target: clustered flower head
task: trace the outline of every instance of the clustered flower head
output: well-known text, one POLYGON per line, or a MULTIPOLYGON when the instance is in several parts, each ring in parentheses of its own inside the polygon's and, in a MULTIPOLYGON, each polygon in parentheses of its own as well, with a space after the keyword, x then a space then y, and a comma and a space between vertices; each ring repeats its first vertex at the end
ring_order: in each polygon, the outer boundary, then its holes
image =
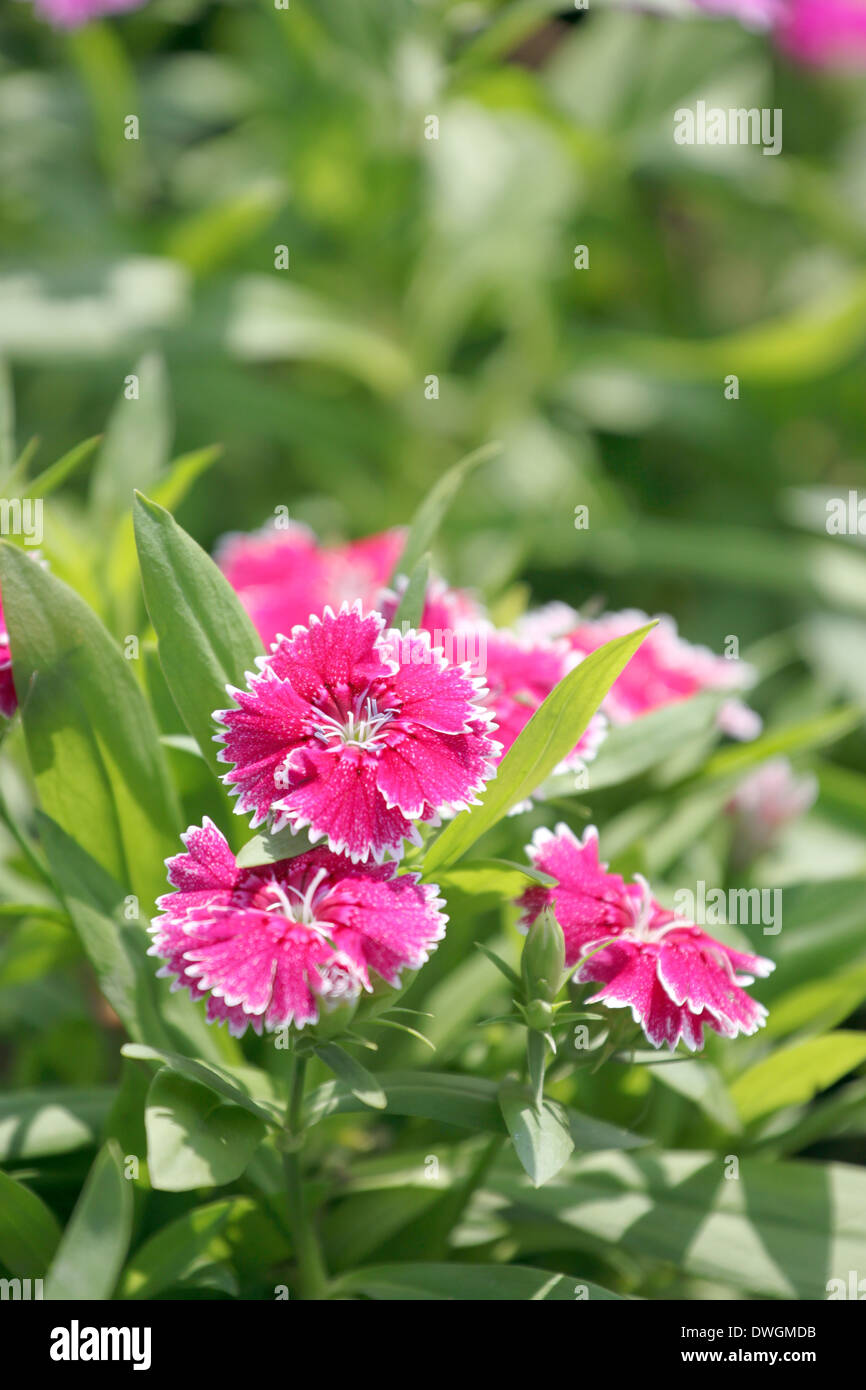
POLYGON ((736 17, 746 28, 770 31, 780 49, 795 60, 813 66, 837 65, 861 68, 866 62, 866 4, 861 0, 695 0, 699 7, 714 14, 736 17))
MULTIPOLYGON (((224 837, 208 820, 186 833, 186 853, 168 861, 172 891, 160 900, 152 950, 179 987, 208 999, 208 1016, 238 1032, 312 1024, 337 1003, 356 1000, 378 980, 396 987, 403 969, 416 970, 445 932, 438 890, 397 867, 407 842, 421 844, 419 825, 434 825, 475 802, 501 759, 557 684, 602 644, 647 623, 636 609, 586 620, 561 603, 528 615, 515 630, 496 629, 475 597, 431 578, 417 629, 394 627, 407 580, 390 582, 405 536, 393 530, 347 545, 322 547, 305 527, 293 526, 228 538, 218 549, 220 564, 269 647, 242 688, 229 687, 232 706, 215 712, 226 784, 252 826, 307 835, 312 849, 264 867, 240 869, 224 837)), ((580 840, 561 826, 537 833, 529 852, 536 866, 556 880, 555 888, 530 887, 520 900, 527 928, 549 906, 563 930, 568 961, 579 980, 600 984, 595 1000, 631 1010, 653 1045, 701 1047, 704 1024, 727 1036, 756 1031, 766 1012, 742 988, 773 967, 760 957, 732 950, 657 903, 641 878, 628 885, 599 862, 595 831, 580 840)), ((614 683, 602 709, 557 770, 573 769, 594 756, 610 722, 626 723, 705 690, 737 690, 750 681, 749 668, 682 641, 671 620, 662 618, 614 683)), ((757 717, 740 705, 739 735, 757 732, 757 717)))
POLYGON ((169 880, 175 890, 157 901, 162 915, 154 921, 151 954, 166 960, 158 974, 174 978, 173 989, 187 988, 194 999, 207 997, 207 1017, 239 1036, 251 1025, 258 1033, 316 1023, 323 1009, 354 1002, 373 989, 375 976, 397 988, 403 971, 419 969, 444 934, 446 921, 435 885, 421 884, 413 873, 396 874, 396 865, 354 865, 346 858, 321 847, 266 866, 240 869, 226 839, 208 818, 200 827, 191 827, 183 838, 187 852, 168 860, 169 880))
POLYGON ((251 815, 252 827, 267 822, 274 831, 289 825, 294 833, 307 828, 311 842, 324 838, 331 849, 356 861, 401 855, 404 840, 420 842, 414 822, 428 822, 473 803, 493 772, 499 746, 490 735, 490 715, 480 702, 484 683, 460 667, 449 665, 426 633, 388 630, 380 613, 365 614, 360 603, 332 610, 276 640, 269 655, 259 660, 259 673, 247 675, 247 690, 231 690, 237 706, 214 714, 226 730, 215 737, 224 744, 220 758, 234 767, 224 780, 238 799, 237 811, 251 815))
POLYGON ((555 831, 539 830, 526 850, 534 866, 557 880, 554 887, 531 886, 521 897, 522 924, 528 928, 543 910, 550 906, 564 933, 567 967, 576 966, 575 979, 601 985, 588 1002, 601 1002, 612 1008, 629 1008, 652 1046, 675 1048, 681 1039, 691 1052, 702 1048, 704 1025, 727 1037, 755 1033, 765 1022, 766 1010, 743 988, 775 968, 770 960, 723 945, 697 925, 662 907, 652 896, 649 886, 639 875, 630 884, 599 860, 597 831, 591 826, 579 840, 565 824, 558 824, 555 831))

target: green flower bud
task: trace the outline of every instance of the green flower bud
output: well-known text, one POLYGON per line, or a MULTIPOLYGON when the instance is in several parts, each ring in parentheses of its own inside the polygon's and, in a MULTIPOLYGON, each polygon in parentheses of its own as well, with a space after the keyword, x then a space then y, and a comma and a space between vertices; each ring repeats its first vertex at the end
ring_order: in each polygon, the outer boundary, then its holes
POLYGON ((550 909, 546 908, 538 917, 529 929, 522 956, 521 971, 527 1000, 541 1000, 549 1003, 554 1000, 562 984, 565 971, 565 944, 562 930, 550 909))

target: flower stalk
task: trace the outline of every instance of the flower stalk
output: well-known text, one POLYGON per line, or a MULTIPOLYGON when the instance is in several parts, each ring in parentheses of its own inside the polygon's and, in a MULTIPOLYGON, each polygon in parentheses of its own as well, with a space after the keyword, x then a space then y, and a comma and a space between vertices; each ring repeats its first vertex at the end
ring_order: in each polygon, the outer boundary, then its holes
POLYGON ((304 1300, 322 1300, 328 1297, 328 1279, 317 1234, 305 1202, 301 1161, 305 1127, 303 1112, 303 1105, 307 1063, 307 1057, 296 1054, 293 1061, 291 1092, 281 1144, 287 1194, 288 1214, 296 1259, 300 1297, 304 1300))

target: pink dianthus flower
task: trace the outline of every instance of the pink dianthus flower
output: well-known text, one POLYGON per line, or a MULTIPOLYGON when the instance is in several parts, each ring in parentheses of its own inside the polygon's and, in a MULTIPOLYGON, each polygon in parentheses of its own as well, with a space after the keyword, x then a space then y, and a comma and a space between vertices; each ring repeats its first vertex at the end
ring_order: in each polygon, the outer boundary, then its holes
POLYGON ((426 633, 387 631, 380 613, 363 613, 360 603, 325 613, 276 641, 269 655, 259 659, 259 673, 247 675, 247 690, 229 689, 237 705, 213 716, 226 730, 215 737, 225 745, 220 758, 234 767, 224 779, 238 799, 237 812, 251 815, 253 827, 268 820, 273 831, 289 825, 294 833, 307 827, 311 841, 325 837, 330 848, 360 861, 400 855, 404 838, 419 842, 414 821, 433 821, 442 813, 467 808, 493 774, 499 746, 489 735, 490 716, 481 703, 484 683, 459 667, 449 665, 426 633))
POLYGON ((581 841, 562 823, 554 831, 538 830, 527 851, 534 866, 556 879, 556 887, 532 886, 521 895, 522 923, 527 928, 545 907, 551 907, 565 937, 567 966, 577 965, 576 980, 601 984, 588 1002, 601 1002, 610 1007, 628 1007, 653 1047, 668 1045, 672 1050, 681 1039, 691 1052, 702 1048, 704 1024, 725 1037, 754 1033, 765 1023, 766 1009, 744 991, 756 976, 766 976, 774 967, 771 961, 727 946, 707 934, 701 927, 660 906, 641 877, 629 884, 599 861, 597 831, 589 826, 581 841))
POLYGON ((346 858, 321 847, 270 865, 240 869, 224 836, 208 818, 182 836, 187 851, 168 860, 168 876, 174 890, 157 900, 162 914, 151 927, 154 938, 149 954, 166 960, 158 974, 174 978, 173 989, 187 988, 194 1000, 207 996, 207 1018, 213 1022, 227 1022, 230 1032, 240 1036, 250 1025, 259 1033, 291 1025, 300 1029, 319 1020, 321 1009, 356 1000, 373 989, 372 975, 397 988, 403 970, 420 968, 444 934, 447 920, 435 885, 419 883, 417 874, 396 874, 396 865, 352 865, 346 858))

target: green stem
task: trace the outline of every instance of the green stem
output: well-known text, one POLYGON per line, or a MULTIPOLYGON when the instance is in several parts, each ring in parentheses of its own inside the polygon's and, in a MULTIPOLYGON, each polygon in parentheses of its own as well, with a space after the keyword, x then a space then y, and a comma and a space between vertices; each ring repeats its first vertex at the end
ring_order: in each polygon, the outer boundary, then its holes
POLYGON ((285 1129, 283 1160, 286 1183, 289 1221, 293 1236, 300 1294, 303 1300, 321 1300, 327 1297, 327 1276, 318 1239, 305 1202, 300 1156, 303 1140, 303 1101, 307 1058, 295 1056, 294 1062, 291 1093, 285 1129))

